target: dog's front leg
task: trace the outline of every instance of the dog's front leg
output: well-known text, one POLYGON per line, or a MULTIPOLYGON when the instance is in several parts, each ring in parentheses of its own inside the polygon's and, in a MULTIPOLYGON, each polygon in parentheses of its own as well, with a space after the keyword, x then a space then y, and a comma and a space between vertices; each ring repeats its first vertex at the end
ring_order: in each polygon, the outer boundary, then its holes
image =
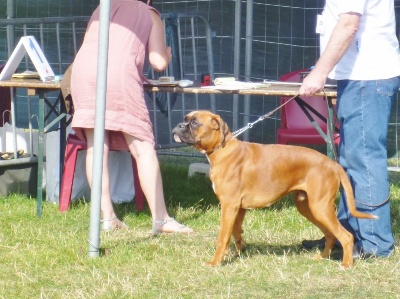
POLYGON ((211 266, 215 266, 219 265, 222 261, 223 257, 227 254, 229 247, 230 240, 235 222, 239 211, 239 207, 235 207, 229 203, 221 203, 221 220, 219 234, 217 239, 217 243, 216 250, 214 257, 211 261, 206 262, 206 264, 211 266))

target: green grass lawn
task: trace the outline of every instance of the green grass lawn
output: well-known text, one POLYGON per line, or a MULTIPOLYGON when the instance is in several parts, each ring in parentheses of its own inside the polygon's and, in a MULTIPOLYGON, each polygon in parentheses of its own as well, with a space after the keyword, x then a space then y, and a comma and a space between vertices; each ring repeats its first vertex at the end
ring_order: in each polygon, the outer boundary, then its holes
MULTIPOLYGON (((0 199, 0 298, 256 298, 400 298, 400 256, 398 252, 391 257, 356 262, 353 268, 345 270, 340 265, 340 261, 330 260, 314 261, 317 251, 309 252, 302 250, 300 244, 303 239, 320 238, 321 232, 298 214, 289 197, 270 208, 249 211, 244 222, 244 236, 249 249, 238 259, 232 254, 228 255, 223 266, 213 268, 204 266, 204 262, 213 257, 219 224, 220 210, 209 180, 202 175, 187 178, 187 165, 193 158, 178 157, 172 158, 161 157, 165 192, 168 208, 172 216, 195 229, 195 233, 189 236, 171 235, 151 236, 151 217, 148 211, 137 213, 132 204, 124 204, 116 207, 118 215, 129 225, 129 229, 112 232, 101 232, 101 258, 88 258, 89 221, 90 205, 82 201, 74 204, 67 213, 59 213, 56 204, 44 203, 42 218, 36 218, 36 200, 19 194, 0 199)), ((398 242, 400 230, 400 182, 398 173, 391 173, 393 229, 398 242)))

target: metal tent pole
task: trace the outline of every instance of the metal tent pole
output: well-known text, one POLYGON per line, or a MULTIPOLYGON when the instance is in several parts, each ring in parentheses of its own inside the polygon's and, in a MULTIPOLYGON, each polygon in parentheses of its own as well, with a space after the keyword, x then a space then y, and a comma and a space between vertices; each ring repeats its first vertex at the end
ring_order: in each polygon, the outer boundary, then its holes
MULTIPOLYGON (((252 53, 253 31, 253 0, 247 0, 246 31, 246 37, 245 60, 245 81, 251 81, 252 65, 252 53)), ((250 115, 250 96, 246 95, 244 99, 244 114, 243 123, 247 125, 250 121, 249 117, 250 115)), ((243 140, 248 141, 249 139, 249 131, 246 131, 243 136, 243 140)))
MULTIPOLYGON (((14 25, 7 25, 7 38, 8 52, 8 56, 10 56, 14 48, 15 42, 14 29, 14 25)), ((14 0, 7 0, 7 19, 14 19, 15 17, 15 9, 14 0)))
MULTIPOLYGON (((15 100, 16 94, 15 96, 13 88, 10 88, 11 100, 11 119, 13 134, 13 147, 14 157, 17 157, 17 150, 16 125, 16 112, 15 114, 16 104, 15 100)), ((14 25, 7 25, 7 41, 8 53, 8 57, 10 57, 14 49, 15 43, 14 25)), ((15 17, 15 9, 14 0, 7 0, 7 19, 14 19, 15 17)))
MULTIPOLYGON (((239 80, 240 70, 240 56, 241 26, 241 0, 236 0, 235 5, 235 28, 234 51, 234 77, 239 80)), ((233 130, 237 130, 238 128, 239 103, 239 95, 235 94, 233 97, 233 106, 232 110, 233 114, 233 130)))
POLYGON ((108 48, 109 32, 110 6, 110 0, 100 0, 100 18, 98 54, 98 65, 97 76, 96 99, 95 121, 94 136, 94 145, 93 168, 91 195, 90 222, 89 253, 89 257, 98 257, 100 253, 100 223, 102 179, 104 143, 105 113, 106 101, 107 79, 108 48))

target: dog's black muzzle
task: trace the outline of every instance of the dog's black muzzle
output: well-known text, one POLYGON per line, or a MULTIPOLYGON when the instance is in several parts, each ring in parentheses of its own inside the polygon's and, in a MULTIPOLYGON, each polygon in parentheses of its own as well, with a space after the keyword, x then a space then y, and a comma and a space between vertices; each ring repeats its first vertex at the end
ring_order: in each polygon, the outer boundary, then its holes
POLYGON ((172 131, 172 133, 173 137, 176 142, 183 142, 191 145, 195 143, 194 136, 192 136, 189 124, 187 123, 179 123, 172 131))

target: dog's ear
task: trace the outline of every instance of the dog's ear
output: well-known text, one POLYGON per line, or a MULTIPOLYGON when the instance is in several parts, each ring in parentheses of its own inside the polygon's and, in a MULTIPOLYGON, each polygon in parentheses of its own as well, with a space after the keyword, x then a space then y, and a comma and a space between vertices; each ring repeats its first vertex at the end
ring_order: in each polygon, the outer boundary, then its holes
POLYGON ((211 128, 215 130, 218 130, 220 127, 221 118, 219 117, 215 117, 211 119, 211 128))
POLYGON ((221 131, 222 132, 224 137, 226 137, 229 133, 230 132, 229 129, 228 125, 223 121, 221 123, 222 126, 221 131))
POLYGON ((221 136, 221 140, 225 140, 225 137, 230 133, 228 125, 224 122, 220 116, 216 116, 218 117, 213 118, 211 122, 211 127, 215 130, 221 129, 220 130, 221 136))
POLYGON ((215 130, 217 130, 221 128, 221 133, 222 133, 224 137, 229 134, 229 129, 228 125, 224 122, 220 116, 216 117, 211 120, 211 127, 215 130))

